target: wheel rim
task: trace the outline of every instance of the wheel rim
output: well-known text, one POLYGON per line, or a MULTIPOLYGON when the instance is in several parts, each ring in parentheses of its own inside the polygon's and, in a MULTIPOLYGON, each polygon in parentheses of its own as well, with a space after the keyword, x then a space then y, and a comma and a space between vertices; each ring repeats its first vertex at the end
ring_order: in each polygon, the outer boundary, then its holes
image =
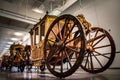
POLYGON ((46 58, 46 64, 48 68, 51 73, 58 77, 66 77, 72 74, 73 73, 74 73, 81 63, 83 59, 85 48, 85 37, 83 29, 80 23, 74 16, 70 15, 63 15, 59 17, 51 24, 51 25, 46 35, 45 41, 44 44, 45 44, 44 46, 44 50, 46 58), (80 43, 75 43, 76 40, 81 43, 81 46, 76 46, 80 43))
POLYGON ((108 68, 109 68, 109 67, 112 63, 114 59, 115 55, 115 45, 113 40, 111 36, 108 32, 101 28, 96 27, 92 27, 94 28, 91 28, 91 30, 87 35, 87 45, 84 59, 81 66, 85 71, 92 73, 97 73, 102 72, 108 68))

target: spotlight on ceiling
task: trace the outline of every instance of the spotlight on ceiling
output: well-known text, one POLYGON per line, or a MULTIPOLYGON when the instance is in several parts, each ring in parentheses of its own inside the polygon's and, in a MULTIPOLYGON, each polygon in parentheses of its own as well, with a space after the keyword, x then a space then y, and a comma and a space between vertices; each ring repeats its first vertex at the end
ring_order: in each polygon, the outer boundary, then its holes
POLYGON ((32 10, 37 13, 42 13, 40 14, 44 13, 44 11, 39 9, 40 8, 36 8, 32 9, 32 10))
POLYGON ((13 42, 6 42, 9 44, 13 44, 13 42))
POLYGON ((17 41, 19 39, 17 38, 11 38, 12 41, 17 41))
POLYGON ((57 16, 62 12, 60 11, 56 9, 57 10, 53 10, 50 14, 50 15, 54 15, 57 16))
POLYGON ((14 35, 18 36, 22 36, 24 34, 20 32, 15 32, 14 35))

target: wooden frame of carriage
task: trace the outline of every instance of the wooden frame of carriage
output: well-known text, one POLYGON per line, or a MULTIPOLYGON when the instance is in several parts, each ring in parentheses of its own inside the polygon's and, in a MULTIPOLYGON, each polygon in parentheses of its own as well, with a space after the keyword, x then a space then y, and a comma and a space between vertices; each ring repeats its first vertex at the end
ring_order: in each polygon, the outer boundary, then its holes
POLYGON ((101 28, 97 27, 91 27, 91 24, 84 19, 86 18, 82 15, 79 15, 76 17, 69 14, 66 14, 59 17, 47 15, 36 24, 33 29, 32 28, 30 32, 31 38, 31 55, 30 57, 32 61, 33 61, 35 66, 40 66, 42 71, 44 71, 45 67, 45 63, 47 67, 50 72, 54 75, 58 77, 66 77, 72 74, 80 67, 86 71, 92 73, 97 73, 102 72, 108 68, 112 63, 114 59, 116 50, 114 41, 110 34, 105 30, 101 28))

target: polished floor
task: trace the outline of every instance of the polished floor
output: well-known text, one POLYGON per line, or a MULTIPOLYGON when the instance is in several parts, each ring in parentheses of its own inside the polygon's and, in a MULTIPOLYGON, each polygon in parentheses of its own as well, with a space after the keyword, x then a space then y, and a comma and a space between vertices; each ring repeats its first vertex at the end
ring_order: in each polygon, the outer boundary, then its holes
POLYGON ((12 72, 4 71, 0 72, 0 80, 120 80, 120 69, 108 69, 105 71, 101 73, 97 74, 91 74, 84 71, 80 69, 78 70, 72 75, 68 77, 61 79, 54 76, 48 71, 47 70, 43 73, 42 73, 39 71, 35 70, 31 72, 28 72, 24 71, 23 73, 14 71, 12 72))

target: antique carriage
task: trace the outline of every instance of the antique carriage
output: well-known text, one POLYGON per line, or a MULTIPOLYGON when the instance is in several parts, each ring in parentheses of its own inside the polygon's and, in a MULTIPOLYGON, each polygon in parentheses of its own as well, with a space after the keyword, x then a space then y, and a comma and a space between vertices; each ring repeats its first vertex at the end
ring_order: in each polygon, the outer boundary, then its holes
POLYGON ((43 72, 44 70, 46 65, 49 71, 54 75, 61 78, 64 77, 66 77, 72 74, 80 67, 86 71, 92 73, 98 73, 103 71, 107 69, 112 63, 114 59, 115 55, 115 46, 114 41, 109 33, 105 30, 101 28, 97 27, 91 27, 91 24, 84 19, 86 18, 82 15, 77 15, 79 16, 75 17, 69 14, 66 14, 59 17, 49 15, 45 15, 43 19, 42 19, 32 28, 30 32, 31 38, 31 52, 30 59, 33 61, 34 65, 40 67, 43 72))
MULTIPOLYGON (((13 43, 10 47, 10 54, 9 59, 9 63, 10 71, 14 65, 15 66, 18 67, 18 71, 21 70, 19 71, 23 72, 27 62, 28 58, 28 54, 26 50, 25 51, 26 48, 27 47, 20 44, 17 44, 13 43)), ((29 50, 29 49, 28 48, 28 50, 29 50)))
POLYGON ((44 71, 45 67, 44 49, 43 50, 44 46, 44 39, 50 25, 55 19, 57 17, 53 16, 45 15, 43 19, 40 19, 40 22, 39 22, 35 25, 34 26, 31 30, 30 33, 29 31, 31 38, 30 36, 31 40, 31 51, 30 60, 32 61, 33 65, 33 66, 40 67, 40 70, 43 71, 44 71))
POLYGON ((30 59, 29 58, 31 49, 30 45, 26 45, 26 46, 19 44, 14 43, 10 46, 9 51, 10 49, 10 55, 3 55, 2 57, 1 68, 0 66, 1 70, 7 70, 12 71, 12 67, 15 66, 13 67, 18 67, 18 71, 19 71, 23 72, 25 68, 26 65, 26 69, 30 70, 28 69, 32 67, 32 63, 30 59))
POLYGON ((1 66, 0 65, 1 72, 3 70, 7 70, 9 67, 9 55, 4 54, 2 57, 1 64, 0 62, 1 66))

